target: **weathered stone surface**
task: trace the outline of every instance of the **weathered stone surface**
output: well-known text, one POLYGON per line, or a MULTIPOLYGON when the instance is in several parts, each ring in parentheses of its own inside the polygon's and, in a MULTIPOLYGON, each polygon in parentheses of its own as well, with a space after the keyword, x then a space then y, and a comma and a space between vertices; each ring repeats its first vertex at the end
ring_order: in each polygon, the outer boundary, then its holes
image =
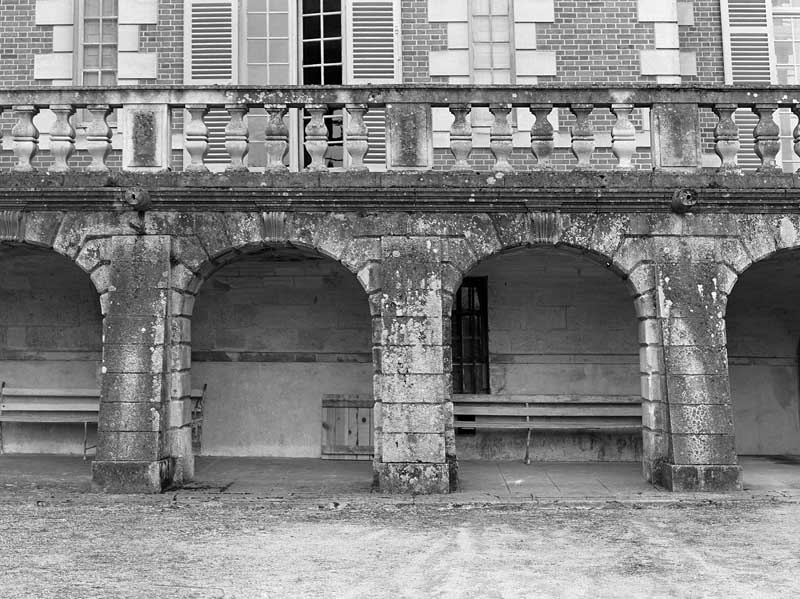
POLYGON ((383 403, 382 428, 384 434, 391 433, 429 433, 440 434, 444 432, 445 428, 443 408, 441 404, 421 403, 383 403))
POLYGON ((671 171, 693 171, 701 166, 701 156, 700 119, 698 106, 690 104, 654 104, 651 109, 651 126, 654 133, 655 144, 652 149, 655 169, 671 171))
MULTIPOLYGON (((440 433, 418 433, 414 432, 396 433, 382 432, 383 449, 382 458, 383 463, 395 462, 408 463, 443 463, 445 458, 443 428, 440 433)), ((385 410, 388 404, 383 406, 385 410)))
POLYGON ((429 494, 448 493, 451 487, 450 473, 448 464, 442 463, 438 464, 400 463, 382 463, 377 466, 376 471, 377 484, 380 491, 386 493, 429 494))
POLYGON ((45 247, 53 247, 54 242, 64 217, 64 213, 60 212, 28 212, 25 217, 24 241, 33 245, 45 247))
POLYGON ((445 387, 445 380, 443 374, 392 374, 384 373, 375 376, 375 392, 376 400, 386 403, 441 403, 446 399, 445 387))
POLYGON ((713 492, 720 493, 742 491, 742 470, 740 466, 734 465, 703 465, 699 466, 685 465, 665 465, 663 472, 664 476, 662 483, 668 490, 676 492, 713 492))
POLYGON ((629 215, 610 215, 604 214, 597 216, 597 220, 593 229, 591 237, 586 248, 605 258, 608 263, 612 263, 612 257, 615 255, 630 227, 629 215))
POLYGON ((159 457, 159 433, 155 431, 121 431, 115 430, 109 431, 99 430, 97 441, 97 458, 101 461, 156 461, 159 457))
POLYGON ((664 349, 665 362, 667 370, 670 374, 680 374, 693 375, 714 374, 723 375, 727 373, 727 357, 725 348, 713 347, 679 346, 668 347, 664 349))
POLYGON ((115 345, 105 344, 103 351, 103 367, 106 373, 117 374, 157 374, 163 370, 164 350, 163 345, 148 345, 126 344, 115 345))
POLYGON ((102 378, 102 402, 147 402, 156 399, 160 401, 162 394, 162 376, 158 374, 106 373, 102 378))
POLYGON ((134 432, 157 431, 161 417, 160 412, 161 404, 157 402, 137 401, 132 403, 124 402, 102 402, 101 407, 98 428, 105 431, 125 431, 134 432))
POLYGON ((726 343, 726 332, 724 319, 713 314, 706 318, 671 318, 664 321, 664 345, 679 346, 709 346, 724 347, 726 343))
POLYGON ((694 404, 681 404, 669 403, 669 409, 671 430, 673 434, 724 434, 733 435, 733 411, 732 406, 725 404, 700 405, 694 404))
POLYGON ((221 255, 229 252, 234 245, 227 234, 227 229, 225 225, 225 215, 220 213, 211 213, 206 212, 194 215, 194 224, 193 231, 204 250, 211 259, 215 259, 221 255))
POLYGON ((640 376, 642 398, 654 402, 665 402, 667 399, 666 377, 661 373, 648 373, 640 376))
POLYGON ((701 374, 695 375, 670 372, 667 377, 667 381, 670 402, 681 404, 730 404, 730 391, 727 373, 712 375, 701 374))
POLYGON ((117 315, 107 317, 103 322, 103 332, 105 343, 110 345, 131 344, 154 346, 163 344, 165 336, 165 318, 157 316, 133 316, 126 318, 117 315))
POLYGON ((380 359, 381 363, 381 371, 385 374, 443 374, 443 348, 439 345, 434 346, 386 346, 381 349, 380 359))
POLYGON ((734 439, 732 434, 672 434, 672 456, 675 464, 736 464, 737 457, 734 445, 734 439))
POLYGON ((381 319, 381 343, 385 346, 424 345, 443 345, 443 323, 441 317, 399 316, 393 316, 383 315, 381 319))
POLYGON ((667 405, 661 402, 647 401, 642 401, 642 421, 643 425, 652 431, 667 431, 669 428, 669 421, 667 417, 667 405))
MULTIPOLYGON (((613 255, 612 266, 619 272, 627 276, 645 261, 652 260, 652 244, 650 239, 634 238, 624 238, 619 247, 613 255)), ((637 294, 648 289, 636 286, 633 287, 637 294)))
POLYGON ((93 485, 98 489, 107 493, 160 493, 162 488, 161 472, 162 468, 158 461, 119 461, 95 459, 92 464, 93 485))

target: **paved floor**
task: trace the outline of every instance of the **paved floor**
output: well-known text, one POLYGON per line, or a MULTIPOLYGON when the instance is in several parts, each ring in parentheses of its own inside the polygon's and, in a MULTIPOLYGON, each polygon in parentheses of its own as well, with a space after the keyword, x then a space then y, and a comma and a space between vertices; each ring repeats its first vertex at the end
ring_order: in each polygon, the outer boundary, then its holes
MULTIPOLYGON (((460 491, 449 498, 467 501, 527 500, 569 498, 669 498, 670 494, 647 483, 642 477, 639 463, 538 463, 462 461, 460 465, 460 491)), ((370 493, 372 481, 371 461, 327 461, 312 459, 242 458, 201 457, 197 459, 196 480, 186 487, 188 492, 204 490, 232 494, 254 494, 264 497, 289 499, 295 497, 351 496, 370 493)), ((72 456, 34 455, 0 455, 0 489, 31 488, 53 485, 88 491, 91 487, 91 462, 72 456)), ((787 497, 800 497, 800 456, 740 457, 744 472, 745 491, 749 494, 771 494, 787 497)))

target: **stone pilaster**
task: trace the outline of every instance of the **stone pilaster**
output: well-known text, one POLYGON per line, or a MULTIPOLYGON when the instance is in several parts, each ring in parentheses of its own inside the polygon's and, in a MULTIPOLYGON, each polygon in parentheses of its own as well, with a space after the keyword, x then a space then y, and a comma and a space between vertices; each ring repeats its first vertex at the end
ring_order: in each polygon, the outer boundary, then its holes
POLYGON ((727 491, 741 489, 741 469, 738 465, 734 441, 732 408, 729 385, 724 316, 726 296, 720 289, 716 278, 715 241, 711 238, 670 238, 658 254, 663 260, 658 265, 658 309, 662 330, 668 404, 669 442, 668 462, 661 472, 663 484, 674 491, 727 491))
POLYGON ((160 492, 163 483, 171 478, 172 464, 164 458, 163 436, 165 417, 162 398, 164 394, 165 344, 169 297, 170 241, 168 236, 118 236, 111 239, 111 269, 108 306, 103 326, 103 376, 97 454, 93 467, 94 483, 109 492, 160 492))
POLYGON ((440 239, 433 237, 392 237, 382 238, 383 280, 380 306, 381 338, 377 352, 375 386, 376 406, 380 406, 380 430, 375 449, 380 448, 375 464, 379 487, 383 492, 446 493, 450 488, 450 468, 445 455, 447 410, 445 350, 443 343, 440 239))

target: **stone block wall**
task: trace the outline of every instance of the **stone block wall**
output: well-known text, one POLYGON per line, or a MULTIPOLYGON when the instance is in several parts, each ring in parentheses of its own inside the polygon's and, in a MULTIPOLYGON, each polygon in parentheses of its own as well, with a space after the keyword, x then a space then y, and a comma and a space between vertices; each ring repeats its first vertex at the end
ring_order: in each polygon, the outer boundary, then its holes
POLYGON ((324 394, 372 394, 371 318, 367 297, 354 275, 329 258, 288 248, 247 256, 222 268, 206 281, 197 297, 192 317, 192 378, 194 388, 208 383, 204 404, 202 454, 210 455, 320 457, 321 399, 324 394))
MULTIPOLYGON (((49 252, 22 246, 7 246, 0 249, 0 299, 3 309, 0 314, 0 380, 10 387, 45 388, 98 388, 100 381, 100 356, 102 348, 100 306, 98 296, 88 276, 68 259, 49 252)), ((4 453, 82 453, 83 426, 79 424, 2 423, 2 445, 4 453)))
POLYGON ((800 287, 796 269, 797 256, 791 253, 777 255, 754 265, 743 273, 730 296, 726 313, 727 345, 737 453, 747 455, 775 455, 800 453, 800 413, 798 365, 798 343, 800 339, 800 315, 796 300, 800 287))

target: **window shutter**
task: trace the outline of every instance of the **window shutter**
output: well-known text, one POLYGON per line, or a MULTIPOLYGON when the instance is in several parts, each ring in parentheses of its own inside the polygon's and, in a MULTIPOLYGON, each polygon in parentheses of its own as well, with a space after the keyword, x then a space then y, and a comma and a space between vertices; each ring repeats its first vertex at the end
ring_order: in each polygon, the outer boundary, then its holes
MULTIPOLYGON (((400 0, 348 0, 346 9, 348 38, 346 47, 348 59, 346 83, 354 85, 383 84, 394 84, 402 82, 400 39, 400 0)), ((364 120, 369 129, 369 152, 363 161, 373 170, 386 170, 385 109, 370 109, 364 120)))
MULTIPOLYGON (((197 85, 232 84, 237 80, 236 49, 236 26, 237 20, 235 0, 188 0, 186 9, 185 54, 185 83, 197 85)), ((210 168, 216 170, 228 165, 229 159, 224 143, 225 139, 224 131, 229 118, 225 109, 217 108, 209 111, 205 119, 209 132, 209 149, 204 161, 210 168)))
MULTIPOLYGON (((723 47, 725 78, 725 84, 755 83, 769 86, 776 78, 773 48, 772 29, 771 0, 721 0, 721 9, 723 28, 723 47)), ((753 130, 759 120, 751 111, 742 109, 734 113, 739 130, 741 148, 737 158, 740 166, 746 169, 758 168, 760 162, 754 151, 753 130)))

